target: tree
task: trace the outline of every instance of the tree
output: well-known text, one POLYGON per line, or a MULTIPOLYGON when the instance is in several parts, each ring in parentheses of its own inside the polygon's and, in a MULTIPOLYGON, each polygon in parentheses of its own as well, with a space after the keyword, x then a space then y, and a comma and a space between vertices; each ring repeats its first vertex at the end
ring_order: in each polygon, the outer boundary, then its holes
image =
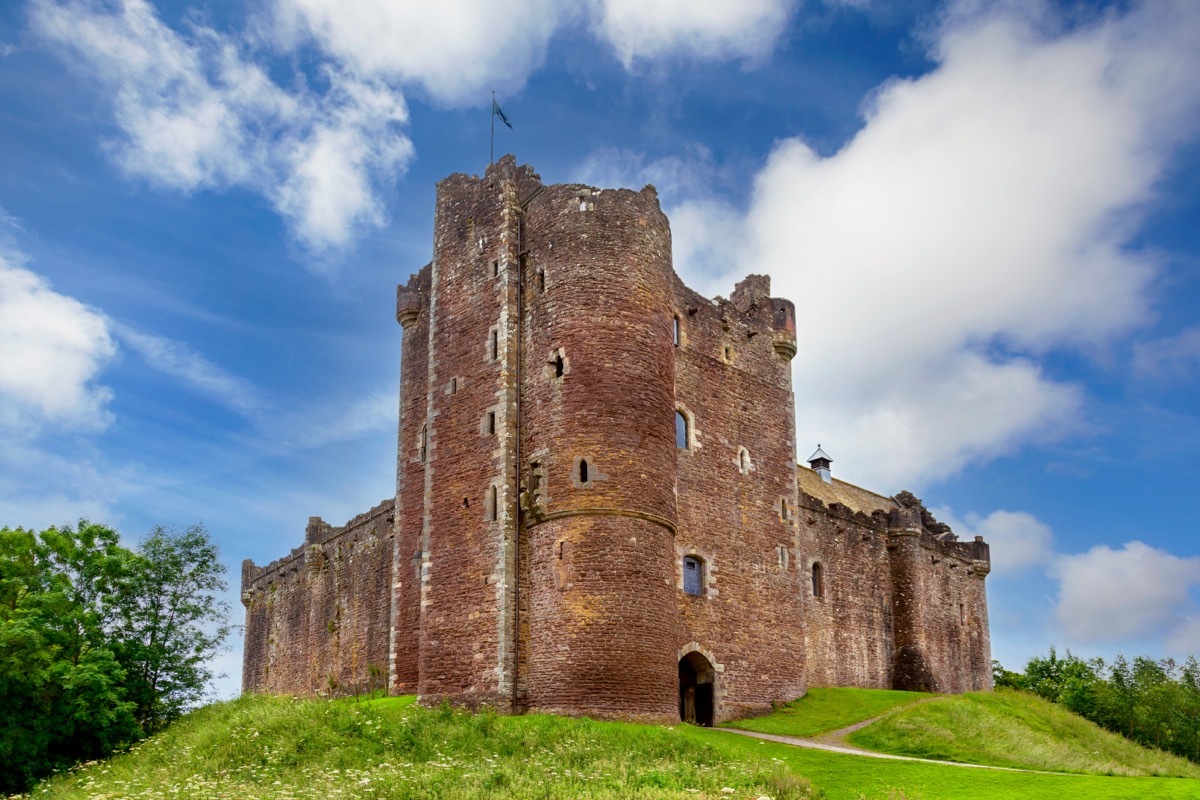
POLYGON ((82 522, 78 531, 51 528, 39 535, 20 529, 0 528, 0 697, 5 698, 0 713, 0 788, 2 794, 22 790, 41 776, 79 760, 100 757, 136 740, 142 734, 133 715, 133 704, 124 697, 125 673, 106 640, 96 589, 119 579, 121 566, 126 560, 112 530, 82 522))
POLYGON ((129 672, 129 683, 138 721, 148 733, 155 731, 203 699, 212 676, 207 662, 220 651, 229 633, 229 605, 218 596, 228 588, 223 576, 226 570, 204 526, 197 523, 180 532, 158 526, 141 543, 120 610, 116 634, 118 658, 129 672))
POLYGON ((207 663, 228 636, 228 605, 218 597, 226 588, 217 549, 200 524, 179 532, 157 527, 134 552, 121 546, 116 531, 82 520, 76 528, 65 526, 38 532, 0 527, 0 721, 0 795, 27 789, 35 780, 75 762, 105 756, 158 729, 203 698, 212 675, 207 663))

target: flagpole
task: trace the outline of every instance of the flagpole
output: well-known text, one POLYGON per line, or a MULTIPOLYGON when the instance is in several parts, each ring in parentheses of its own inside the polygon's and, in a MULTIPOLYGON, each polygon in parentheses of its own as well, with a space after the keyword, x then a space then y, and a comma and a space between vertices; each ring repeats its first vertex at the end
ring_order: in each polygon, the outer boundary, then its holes
POLYGON ((492 104, 490 117, 491 125, 491 130, 489 150, 489 167, 494 161, 494 122, 496 114, 495 113, 495 92, 493 89, 492 94, 492 104))

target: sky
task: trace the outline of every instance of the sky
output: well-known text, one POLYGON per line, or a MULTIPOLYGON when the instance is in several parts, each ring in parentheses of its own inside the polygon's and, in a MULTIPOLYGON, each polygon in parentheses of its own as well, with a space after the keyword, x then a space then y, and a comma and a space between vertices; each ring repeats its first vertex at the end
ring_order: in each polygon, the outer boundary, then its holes
MULTIPOLYGON (((393 494, 401 330, 394 320, 394 288, 431 259, 434 184, 448 174, 486 169, 492 91, 514 128, 498 127, 495 148, 535 167, 545 181, 637 188, 653 182, 672 223, 676 271, 698 292, 725 296, 746 273, 769 273, 775 294, 796 302, 799 333, 794 379, 800 460, 820 443, 833 459, 833 475, 888 495, 909 488, 964 538, 982 534, 993 548, 988 590, 994 656, 1013 669, 1052 646, 1088 657, 1200 655, 1200 541, 1192 515, 1200 474, 1200 7, 1190 0, 1143 2, 796 0, 443 0, 250 0, 202 3, 137 0, 17 0, 0 4, 0 525, 40 528, 85 518, 115 526, 132 545, 156 526, 207 525, 227 563, 236 618, 241 559, 267 563, 300 544, 310 515, 338 525, 393 494)), ((219 695, 238 691, 241 640, 217 660, 219 695)))

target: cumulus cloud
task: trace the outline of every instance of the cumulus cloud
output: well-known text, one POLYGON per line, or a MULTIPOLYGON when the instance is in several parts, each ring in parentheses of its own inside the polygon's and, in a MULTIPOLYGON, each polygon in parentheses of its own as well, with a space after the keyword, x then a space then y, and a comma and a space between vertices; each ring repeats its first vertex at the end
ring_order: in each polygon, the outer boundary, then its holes
POLYGON ((98 382, 98 374, 117 352, 108 320, 101 313, 68 296, 55 292, 48 280, 24 267, 21 255, 0 250, 0 429, 11 435, 31 435, 48 424, 70 429, 99 430, 112 420, 108 406, 114 393, 98 382))
POLYGON ((984 516, 969 512, 963 520, 956 519, 950 509, 935 509, 933 514, 950 526, 961 539, 971 539, 976 536, 983 536, 991 547, 993 574, 1007 577, 1029 569, 1044 569, 1053 559, 1053 533, 1049 526, 1027 512, 1019 511, 998 510, 984 516))
POLYGON ((1132 540, 1117 550, 1101 544, 1081 554, 1062 556, 1055 562, 1052 573, 1060 582, 1055 612, 1056 620, 1072 641, 1087 644, 1112 642, 1130 638, 1160 635, 1165 631, 1174 631, 1176 637, 1195 633, 1196 622, 1182 617, 1181 611, 1193 607, 1190 598, 1191 589, 1200 584, 1200 557, 1183 558, 1132 540))
POLYGON ((111 9, 88 0, 33 0, 30 23, 40 37, 100 85, 111 98, 120 135, 108 146, 114 159, 128 173, 164 187, 187 191, 241 186, 264 194, 283 216, 296 238, 315 254, 346 246, 360 227, 379 224, 383 217, 380 189, 402 172, 413 156, 411 141, 399 130, 409 120, 403 96, 385 84, 327 65, 316 88, 300 80, 285 90, 244 53, 238 40, 197 24, 183 34, 164 24, 147 0, 128 0, 111 9))
POLYGON ((629 68, 636 60, 676 55, 709 58, 735 58, 758 60, 769 54, 783 31, 796 5, 796 0, 743 0, 736 2, 713 0, 598 0, 594 6, 594 25, 598 34, 610 43, 619 59, 629 68))
MULTIPOLYGON (((775 293, 795 299, 802 329, 794 368, 799 440, 825 442, 852 480, 875 486, 919 485, 1044 437, 1060 436, 1080 419, 1081 391, 1045 374, 1040 360, 1050 350, 1103 345, 1148 319, 1147 287, 1160 266, 1130 245, 1143 212, 1175 148, 1197 131, 1200 91, 1192 77, 1200 68, 1200 16, 1189 2, 1162 2, 1107 15, 1069 29, 1040 3, 957 4, 931 40, 932 71, 918 78, 886 82, 865 103, 863 129, 837 153, 823 157, 798 138, 780 141, 757 178, 746 214, 677 229, 677 248, 686 255, 707 245, 712 230, 736 231, 739 248, 721 277, 725 287, 749 271, 773 275, 775 293)), ((684 264, 680 270, 701 289, 712 285, 713 277, 684 264)))
POLYGON ((438 3, 395 2, 375 0, 346 3, 335 0, 275 0, 275 32, 287 47, 309 40, 340 62, 350 65, 356 73, 383 76, 400 83, 418 85, 441 103, 478 104, 481 94, 489 88, 518 88, 543 61, 548 42, 559 24, 577 14, 576 4, 544 0, 513 0, 501 4, 487 0, 450 0, 438 3))
POLYGON ((234 375, 193 350, 184 343, 134 329, 126 325, 118 325, 116 330, 120 340, 144 359, 149 366, 182 381, 193 389, 234 410, 245 414, 261 410, 264 404, 254 386, 244 379, 234 375))

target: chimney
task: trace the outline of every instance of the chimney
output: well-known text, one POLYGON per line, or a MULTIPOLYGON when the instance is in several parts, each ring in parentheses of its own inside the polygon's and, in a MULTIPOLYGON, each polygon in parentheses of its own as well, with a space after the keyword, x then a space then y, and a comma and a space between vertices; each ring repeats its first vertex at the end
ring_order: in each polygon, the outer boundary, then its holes
POLYGON ((821 445, 818 443, 817 450, 809 457, 808 462, 810 466, 820 477, 825 483, 831 483, 831 473, 830 466, 832 459, 821 449, 821 445))

